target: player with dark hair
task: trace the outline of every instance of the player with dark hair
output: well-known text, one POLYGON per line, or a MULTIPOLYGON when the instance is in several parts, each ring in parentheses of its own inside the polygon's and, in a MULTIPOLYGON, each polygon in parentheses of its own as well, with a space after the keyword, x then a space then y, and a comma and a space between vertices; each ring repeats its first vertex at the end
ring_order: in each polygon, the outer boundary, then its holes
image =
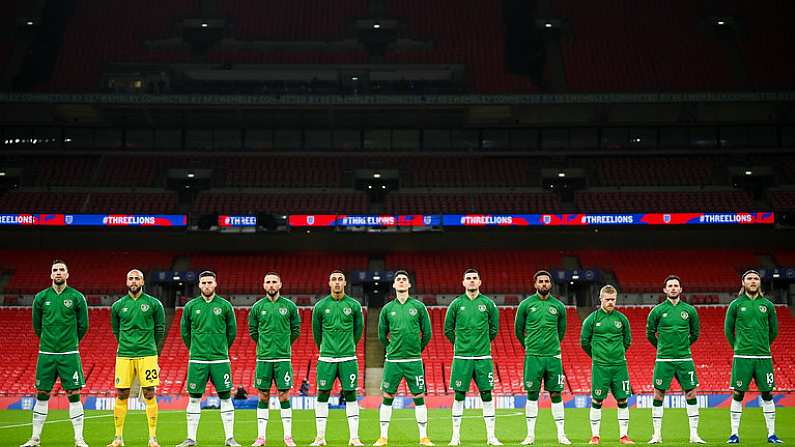
POLYGON ((349 446, 363 446, 358 434, 359 424, 359 408, 357 399, 358 377, 358 361, 356 355, 356 346, 362 336, 364 327, 362 307, 358 301, 345 293, 346 281, 343 271, 335 270, 329 274, 330 294, 317 302, 313 308, 312 321, 313 338, 320 351, 316 370, 318 394, 315 410, 316 422, 316 437, 311 446, 326 446, 325 434, 328 417, 328 403, 333 385, 335 380, 339 379, 346 404, 346 412, 349 430, 349 446))
POLYGON ((498 310, 494 302, 488 297, 480 293, 481 281, 478 270, 469 269, 464 272, 462 284, 466 292, 454 299, 448 307, 444 323, 444 334, 455 347, 450 376, 450 386, 455 392, 452 410, 453 431, 450 446, 460 446, 460 431, 464 408, 465 397, 472 381, 476 383, 483 405, 483 413, 487 434, 487 445, 503 445, 496 437, 495 430, 496 421, 495 405, 491 391, 494 384, 494 365, 491 353, 491 342, 497 337, 499 326, 498 310))
POLYGON ((156 437, 158 414, 158 406, 154 388, 159 385, 160 369, 158 365, 158 348, 165 335, 165 313, 161 302, 156 298, 144 292, 144 275, 139 269, 131 269, 126 276, 126 282, 128 293, 113 303, 111 310, 111 326, 118 343, 115 368, 115 384, 117 396, 114 409, 115 438, 107 447, 124 447, 123 433, 128 407, 128 399, 135 380, 137 380, 144 398, 149 436, 148 447, 159 447, 156 437))
POLYGON ((669 275, 664 281, 665 300, 653 308, 647 318, 646 334, 647 338, 657 351, 653 377, 654 394, 652 412, 653 434, 649 444, 662 443, 663 399, 675 376, 685 394, 690 433, 690 442, 700 444, 706 443, 698 434, 699 412, 696 396, 696 390, 699 384, 695 366, 691 352, 691 345, 697 341, 700 333, 699 317, 695 308, 680 298, 683 290, 681 280, 677 275, 669 275))
POLYGON ((529 445, 535 443, 535 427, 538 411, 538 401, 543 380, 544 388, 549 392, 552 403, 551 411, 556 426, 558 442, 565 445, 571 444, 565 433, 564 407, 561 394, 565 386, 565 376, 563 370, 560 344, 565 334, 567 322, 565 305, 551 294, 552 282, 550 273, 541 269, 533 275, 536 292, 522 301, 517 310, 514 331, 516 337, 525 350, 524 373, 524 385, 528 395, 526 406, 527 435, 521 445, 529 445))
POLYGON ((252 446, 260 447, 265 445, 269 412, 270 389, 274 382, 278 391, 284 443, 288 447, 296 447, 292 435, 292 412, 289 394, 294 382, 294 375, 291 361, 292 345, 300 335, 301 322, 297 307, 288 297, 280 295, 282 284, 280 276, 277 272, 269 272, 264 275, 263 285, 266 295, 253 305, 249 314, 249 334, 256 344, 256 364, 255 387, 258 391, 259 399, 257 407, 257 426, 258 436, 252 446))
POLYGON ((424 446, 434 446, 427 434, 427 408, 424 401, 426 388, 424 370, 421 354, 431 340, 432 334, 430 318, 426 307, 422 302, 408 295, 412 286, 407 271, 398 270, 392 283, 397 296, 383 307, 379 315, 378 331, 379 339, 386 349, 386 356, 382 381, 383 401, 379 412, 381 435, 373 445, 379 447, 388 445, 388 431, 392 413, 392 404, 399 385, 405 379, 408 387, 413 396, 415 405, 415 417, 419 430, 419 445, 424 446))
POLYGON ((32 436, 22 447, 34 447, 40 445, 41 433, 48 414, 48 403, 55 381, 60 378, 62 387, 66 392, 69 403, 69 415, 73 428, 76 447, 88 447, 83 437, 84 411, 80 398, 80 390, 85 386, 85 382, 78 345, 80 341, 88 331, 89 323, 86 299, 82 293, 68 286, 69 270, 64 260, 57 259, 52 262, 50 276, 52 285, 34 296, 32 308, 32 323, 34 332, 40 340, 36 372, 36 402, 33 409, 32 436))
POLYGON ((229 350, 236 336, 237 326, 234 310, 230 302, 215 293, 217 285, 215 272, 205 271, 199 274, 200 295, 189 301, 184 307, 181 322, 181 336, 190 353, 190 357, 186 384, 189 395, 189 402, 187 408, 187 439, 176 447, 190 447, 196 445, 196 437, 201 415, 200 403, 208 380, 212 381, 220 399, 220 411, 225 437, 225 446, 241 446, 234 438, 234 408, 231 398, 231 392, 234 388, 229 357, 229 350))

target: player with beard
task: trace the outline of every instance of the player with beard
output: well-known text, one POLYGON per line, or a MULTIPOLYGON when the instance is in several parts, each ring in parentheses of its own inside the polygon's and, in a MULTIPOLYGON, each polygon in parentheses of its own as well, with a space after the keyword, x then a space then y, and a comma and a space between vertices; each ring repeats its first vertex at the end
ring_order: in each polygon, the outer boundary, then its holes
POLYGON ((357 400, 358 376, 358 361, 356 355, 356 346, 362 337, 364 326, 362 308, 360 302, 344 293, 347 283, 343 271, 335 270, 329 274, 329 287, 331 293, 315 304, 312 315, 312 330, 314 340, 320 351, 316 369, 318 395, 315 409, 316 425, 316 438, 311 445, 316 446, 326 445, 325 435, 328 417, 328 400, 335 380, 339 379, 346 404, 346 413, 349 430, 349 446, 363 446, 358 434, 359 424, 359 408, 357 400))
POLYGON ((294 381, 291 360, 291 345, 299 337, 301 322, 297 307, 289 298, 280 295, 282 284, 280 276, 277 272, 269 272, 264 275, 263 285, 266 295, 254 304, 249 314, 249 334, 256 344, 257 350, 256 372, 254 386, 258 390, 259 398, 257 409, 257 426, 258 436, 251 447, 265 446, 269 411, 270 390, 274 381, 278 392, 278 399, 280 403, 280 414, 283 426, 283 438, 286 446, 295 447, 296 445, 292 437, 292 414, 289 393, 294 381))
POLYGON ((728 307, 725 319, 725 334, 734 352, 730 386, 733 390, 733 398, 731 402, 730 413, 731 434, 728 444, 739 444, 739 430, 744 394, 749 388, 751 380, 755 381, 762 398, 762 409, 768 433, 768 442, 774 444, 783 443, 775 433, 775 408, 772 392, 775 387, 774 372, 770 346, 778 335, 778 325, 775 305, 762 295, 760 274, 753 269, 742 274, 742 287, 739 295, 728 307))
POLYGON ((567 324, 565 305, 550 293, 552 287, 551 274, 544 270, 540 270, 533 275, 536 292, 522 301, 517 310, 515 321, 515 335, 525 350, 524 373, 524 385, 528 395, 526 406, 527 437, 522 441, 521 445, 529 445, 535 443, 535 427, 538 411, 538 402, 542 380, 545 388, 550 394, 552 415, 557 429, 558 443, 566 445, 572 444, 565 434, 564 421, 564 406, 561 395, 565 385, 565 376, 563 370, 560 345, 565 333, 567 324))
POLYGON ((80 397, 80 390, 85 384, 78 344, 88 330, 89 324, 87 303, 83 294, 67 285, 69 274, 68 267, 64 261, 55 259, 51 265, 51 286, 37 294, 34 298, 32 306, 32 322, 34 333, 41 339, 36 369, 36 402, 33 409, 32 438, 21 447, 35 447, 40 445, 41 433, 48 414, 48 400, 56 379, 60 378, 62 387, 66 392, 69 403, 69 414, 73 427, 76 447, 88 447, 83 437, 84 412, 80 397))
POLYGON ((128 408, 128 400, 133 382, 137 379, 144 397, 149 436, 148 447, 159 447, 156 437, 158 414, 158 407, 154 388, 159 385, 158 349, 165 334, 165 313, 161 302, 156 298, 143 292, 144 276, 140 270, 134 269, 127 272, 126 281, 128 293, 116 301, 111 307, 111 324, 113 333, 118 342, 115 367, 115 375, 116 399, 114 411, 115 433, 114 439, 107 447, 123 447, 123 431, 128 408))
POLYGON ((473 379, 476 383, 483 405, 483 414, 487 435, 487 445, 503 445, 496 437, 495 430, 496 420, 495 405, 491 391, 494 384, 494 365, 491 353, 491 342, 498 336, 499 322, 498 308, 490 298, 480 293, 481 280, 476 269, 469 269, 464 272, 462 284, 465 289, 465 293, 454 299, 448 307, 444 323, 444 333, 454 346, 454 353, 450 376, 450 386, 455 392, 452 410, 453 431, 450 446, 460 446, 460 429, 463 416, 465 396, 473 379))
POLYGON ((176 447, 190 447, 196 445, 196 437, 201 414, 200 404, 208 379, 212 381, 220 399, 220 414, 225 435, 225 446, 241 446, 234 438, 234 408, 231 398, 231 391, 234 387, 232 379, 229 350, 236 336, 237 326, 233 307, 230 302, 215 293, 217 285, 215 272, 205 270, 199 274, 200 295, 186 303, 181 320, 181 336, 190 353, 186 386, 190 397, 186 412, 187 420, 187 439, 176 447))
POLYGON ((654 394, 652 412, 653 434, 649 444, 662 443, 663 399, 675 376, 685 394, 690 434, 690 443, 705 444, 698 434, 699 414, 696 393, 699 383, 691 351, 691 345, 697 341, 700 331, 700 322, 695 308, 681 299, 682 290, 681 279, 675 275, 669 275, 664 281, 664 292, 666 299, 652 309, 647 318, 646 335, 651 344, 656 347, 656 358, 653 376, 654 394))

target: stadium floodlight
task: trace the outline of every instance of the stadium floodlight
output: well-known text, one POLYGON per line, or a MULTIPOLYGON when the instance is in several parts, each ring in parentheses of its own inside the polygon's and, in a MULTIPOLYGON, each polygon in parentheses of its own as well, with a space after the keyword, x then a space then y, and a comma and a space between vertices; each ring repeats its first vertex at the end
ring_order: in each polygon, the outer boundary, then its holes
POLYGON ((776 279, 780 278, 780 273, 776 271, 772 275, 773 278, 776 279))
POLYGON ((175 275, 171 278, 173 279, 171 280, 178 281, 180 280, 180 276, 175 275))
POLYGON ((351 79, 353 81, 357 81, 359 80, 358 76, 352 76, 351 79))
POLYGON ((65 137, 64 142, 69 143, 73 142, 72 141, 72 139, 70 138, 66 138, 65 137))
POLYGON ((752 171, 750 170, 746 170, 745 173, 745 175, 749 176, 752 175, 752 171))
POLYGON ((381 185, 382 189, 386 189, 386 185, 382 185, 382 187, 381 185))
POLYGON ((202 23, 201 26, 203 28, 208 28, 209 24, 208 26, 208 23, 202 23))
POLYGON ((579 279, 579 275, 577 274, 573 274, 572 277, 573 280, 577 280, 579 279))
POLYGON ((4 171, 0 171, 0 177, 2 177, 6 176, 6 172, 4 171))
POLYGON ((187 178, 195 178, 195 173, 191 172, 187 173, 187 178))
POLYGON ((374 282, 374 285, 377 286, 379 285, 379 282, 375 281, 377 282, 374 282))
POLYGON ((552 28, 552 24, 553 23, 547 22, 544 24, 545 28, 552 28))
POLYGON ((376 275, 374 277, 373 275, 373 279, 374 281, 378 281, 382 278, 380 276, 376 275))
POLYGON ((558 175, 558 177, 562 178, 566 177, 566 173, 564 172, 559 172, 558 175))
POLYGON ((375 29, 379 29, 381 28, 381 24, 379 22, 375 22, 373 25, 374 30, 375 29))
POLYGON ((719 20, 715 23, 720 26, 725 25, 725 21, 721 20, 719 20))
POLYGON ((368 189, 372 189, 373 186, 372 185, 368 185, 368 189))
POLYGON ((374 173, 373 176, 373 178, 377 178, 375 179, 381 178, 381 174, 379 173, 374 173))

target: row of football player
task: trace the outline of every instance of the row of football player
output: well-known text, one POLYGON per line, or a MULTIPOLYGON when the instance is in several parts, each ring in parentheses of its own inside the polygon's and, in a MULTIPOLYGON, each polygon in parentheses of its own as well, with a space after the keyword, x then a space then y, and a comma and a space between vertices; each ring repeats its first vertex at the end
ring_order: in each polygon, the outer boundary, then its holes
MULTIPOLYGON (((34 298, 33 325, 42 342, 37 369, 38 398, 33 413, 33 437, 24 446, 38 446, 49 393, 57 376, 68 393, 77 446, 84 445, 79 390, 84 383, 76 344, 88 328, 85 300, 79 292, 65 285, 69 274, 64 262, 53 262, 52 285, 34 298)), ((230 399, 232 386, 228 350, 237 332, 232 304, 216 294, 216 275, 208 270, 199 275, 201 294, 185 306, 181 323, 182 337, 190 351, 187 386, 190 397, 187 412, 188 437, 180 446, 195 445, 200 413, 199 404, 208 380, 212 380, 221 399, 221 412, 227 445, 238 445, 233 436, 234 409, 230 399)), ((450 304, 444 324, 445 336, 455 345, 450 379, 454 394, 452 445, 459 445, 464 397, 474 379, 482 398, 488 445, 501 445, 494 434, 495 414, 491 392, 494 380, 490 341, 496 338, 499 322, 496 305, 479 291, 481 283, 478 271, 469 268, 462 279, 465 292, 450 304)), ((315 305, 312 324, 313 336, 321 351, 317 366, 316 446, 324 445, 329 393, 338 378, 345 394, 351 445, 359 445, 357 396, 358 370, 355 348, 364 328, 360 303, 345 294, 345 273, 336 270, 329 275, 330 294, 315 305)), ((134 269, 127 274, 128 294, 114 303, 111 314, 113 330, 119 342, 116 367, 117 404, 115 410, 116 437, 110 446, 120 446, 129 393, 134 378, 140 382, 147 408, 151 447, 156 445, 157 406, 154 391, 158 383, 157 346, 162 335, 163 309, 158 300, 143 292, 143 273, 134 269)), ((541 383, 550 394, 559 443, 567 444, 561 395, 565 383, 560 356, 560 342, 566 330, 565 306, 551 294, 551 274, 541 270, 534 275, 536 293, 523 300, 516 314, 515 333, 525 348, 524 384, 529 396, 526 411, 528 435, 522 444, 533 444, 541 383)), ((731 376, 735 391, 731 409, 732 443, 737 442, 743 395, 753 378, 762 393, 769 442, 779 442, 774 430, 775 412, 771 393, 774 386, 770 345, 777 333, 775 306, 761 295, 759 273, 750 270, 742 275, 742 291, 727 311, 726 334, 736 353, 731 376)), ((427 409, 424 403, 425 384, 421 355, 432 335, 426 306, 409 296, 410 280, 406 271, 395 274, 396 298, 383 308, 379 317, 379 337, 387 349, 382 388, 385 396, 380 411, 381 435, 374 445, 386 445, 393 398, 399 384, 405 379, 415 399, 415 411, 422 445, 433 445, 427 436, 427 409)), ((286 445, 293 446, 288 393, 293 379, 289 348, 300 332, 300 318, 294 303, 280 295, 280 274, 269 271, 262 280, 266 295, 254 305, 249 315, 249 333, 257 343, 257 366, 255 386, 259 391, 257 445, 264 445, 268 414, 267 403, 273 382, 278 390, 286 445)), ((698 382, 689 347, 698 338, 699 324, 696 309, 681 300, 681 279, 669 275, 663 284, 667 299, 650 312, 647 327, 648 339, 658 348, 654 372, 653 443, 661 443, 662 399, 674 376, 686 392, 692 442, 703 443, 698 434, 698 408, 694 397, 698 382)), ((613 286, 605 286, 600 292, 601 307, 584 321, 581 339, 583 347, 593 358, 592 443, 598 443, 602 401, 611 391, 618 400, 621 442, 629 444, 627 399, 630 389, 625 353, 631 342, 628 319, 614 308, 617 292, 613 286)))

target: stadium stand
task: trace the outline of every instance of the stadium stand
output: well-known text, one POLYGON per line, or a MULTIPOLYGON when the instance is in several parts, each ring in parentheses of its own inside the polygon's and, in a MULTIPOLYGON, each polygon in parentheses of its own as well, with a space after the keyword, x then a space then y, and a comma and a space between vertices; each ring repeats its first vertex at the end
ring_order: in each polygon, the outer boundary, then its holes
POLYGON ((63 250, 38 251, 33 250, 0 250, 0 270, 13 273, 3 292, 10 294, 35 294, 49 285, 49 274, 48 269, 51 261, 56 257, 67 262, 70 272, 69 284, 87 295, 104 294, 123 294, 125 290, 125 276, 132 266, 148 271, 153 269, 170 270, 175 255, 164 252, 136 251, 85 251, 63 250))
POLYGON ((172 0, 162 1, 148 0, 133 4, 114 4, 96 0, 78 2, 75 12, 68 22, 52 79, 39 89, 46 91, 83 92, 99 90, 103 72, 107 64, 116 62, 165 63, 189 62, 190 58, 190 49, 156 49, 147 47, 146 42, 177 36, 176 23, 181 19, 199 16, 199 3, 191 0, 172 0), (103 39, 95 39, 100 34, 103 39))
POLYGON ((730 90, 741 86, 731 77, 730 52, 710 31, 700 4, 683 0, 672 1, 663 5, 648 1, 615 0, 605 3, 583 5, 575 0, 567 0, 551 4, 555 15, 565 19, 568 29, 560 38, 568 86, 573 91, 649 91, 730 90), (674 41, 689 42, 684 46, 670 44, 674 41))
POLYGON ((357 213, 368 213, 368 199, 365 193, 342 192, 338 193, 305 193, 283 194, 239 194, 208 192, 202 192, 198 196, 194 205, 194 212, 203 213, 252 213, 265 212, 277 214, 299 213, 318 214, 357 213))
POLYGON ((504 58, 504 30, 501 3, 492 3, 489 8, 484 8, 475 0, 457 1, 447 0, 430 3, 419 0, 400 0, 387 3, 387 11, 389 15, 405 21, 408 32, 406 37, 432 42, 433 49, 415 49, 389 50, 384 57, 387 63, 465 64, 470 72, 471 82, 475 90, 484 93, 525 93, 536 92, 540 89, 526 77, 508 73, 504 58), (471 30, 479 31, 474 34, 471 30))
POLYGON ((739 275, 744 270, 758 265, 758 260, 752 252, 725 250, 618 250, 586 250, 578 252, 581 265, 585 268, 598 268, 613 272, 619 284, 620 293, 662 292, 662 279, 669 274, 678 274, 681 278, 685 295, 692 292, 713 292, 721 290, 733 290, 739 286, 739 275))
POLYGON ((457 194, 453 193, 400 193, 389 194, 385 201, 385 210, 389 213, 399 214, 436 213, 538 213, 555 211, 560 209, 559 197, 552 193, 522 193, 518 192, 457 194))
POLYGON ((714 184, 713 171, 715 160, 710 158, 690 157, 683 159, 668 157, 664 158, 660 157, 645 158, 639 157, 624 158, 574 159, 575 164, 586 168, 595 166, 595 175, 593 175, 594 186, 696 186, 714 184))
POLYGON ((466 251, 395 253, 390 253, 385 256, 385 267, 393 270, 404 269, 414 274, 414 293, 423 294, 462 294, 461 278, 465 269, 474 267, 479 270, 482 281, 481 290, 485 293, 525 293, 532 288, 532 273, 540 269, 551 269, 561 264, 561 254, 556 251, 531 251, 505 250, 503 251, 466 251))
POLYGON ((341 39, 352 32, 351 23, 352 18, 367 16, 367 0, 352 0, 330 4, 318 4, 309 0, 302 0, 286 3, 275 0, 258 1, 254 0, 234 0, 219 3, 220 12, 225 16, 230 18, 233 24, 232 35, 236 38, 244 40, 303 41, 328 41, 341 39))
POLYGON ((78 212, 82 210, 88 198, 89 193, 51 192, 34 192, 12 191, 0 194, 0 211, 10 212, 33 213, 49 213, 78 212))
POLYGON ((695 212, 699 211, 708 212, 716 212, 749 211, 753 210, 753 200, 750 193, 743 191, 698 191, 676 192, 658 192, 646 191, 642 192, 612 191, 577 191, 575 195, 575 203, 578 209, 583 212, 695 212))
POLYGON ((795 191, 770 191, 769 194, 770 201, 774 210, 779 211, 790 211, 795 210, 795 191))

